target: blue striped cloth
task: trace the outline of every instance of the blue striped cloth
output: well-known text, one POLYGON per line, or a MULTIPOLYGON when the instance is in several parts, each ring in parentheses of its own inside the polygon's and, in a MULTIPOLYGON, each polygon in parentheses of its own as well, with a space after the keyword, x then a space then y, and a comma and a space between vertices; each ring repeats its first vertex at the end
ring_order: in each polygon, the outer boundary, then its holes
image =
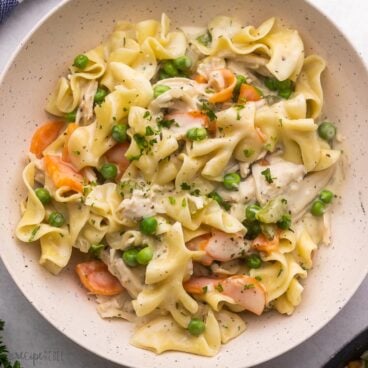
POLYGON ((15 8, 15 6, 21 1, 19 0, 0 0, 0 23, 3 21, 10 12, 11 10, 15 8))

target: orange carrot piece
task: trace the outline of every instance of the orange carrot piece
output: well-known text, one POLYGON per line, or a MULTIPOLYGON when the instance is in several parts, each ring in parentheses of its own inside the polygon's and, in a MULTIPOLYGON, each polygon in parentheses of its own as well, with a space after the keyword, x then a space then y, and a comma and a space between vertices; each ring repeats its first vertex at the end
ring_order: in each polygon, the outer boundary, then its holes
POLYGON ((209 102, 214 103, 218 103, 227 101, 231 99, 236 83, 236 78, 235 76, 230 70, 226 69, 222 69, 212 72, 212 73, 216 72, 220 72, 223 79, 224 80, 225 88, 216 93, 215 93, 208 98, 209 102))
POLYGON ((279 234, 276 233, 272 240, 267 239, 267 237, 263 234, 258 235, 253 241, 252 243, 252 247, 257 250, 263 252, 270 253, 277 250, 279 246, 279 234))
POLYGON ((243 307, 247 310, 257 315, 261 315, 264 309, 266 302, 266 293, 264 288, 262 284, 258 282, 255 278, 245 275, 235 275, 227 278, 221 282, 222 289, 223 289, 222 293, 227 296, 231 297, 235 303, 243 307))
POLYGON ((207 80, 204 76, 200 74, 196 74, 194 78, 194 79, 197 83, 201 83, 202 84, 207 83, 207 80))
POLYGON ((73 166, 65 162, 60 158, 56 156, 45 156, 44 161, 46 174, 50 177, 56 187, 59 188, 63 186, 67 186, 74 190, 78 192, 83 192, 83 176, 74 169, 73 166))
POLYGON ((111 274, 108 270, 107 266, 101 261, 96 260, 78 264, 76 267, 76 272, 79 277, 81 282, 85 288, 93 294, 109 296, 120 294, 124 290, 118 279, 111 274))
MULTIPOLYGON (((208 246, 210 238, 212 237, 212 234, 208 233, 197 237, 189 241, 186 245, 190 250, 197 251, 205 251, 207 246, 208 246)), ((214 258, 213 258, 207 254, 206 254, 201 258, 201 263, 206 266, 211 265, 214 260, 214 258)))
POLYGON ((244 103, 248 101, 257 101, 261 99, 262 97, 261 93, 253 86, 245 83, 241 85, 238 99, 238 103, 244 103))
POLYGON ((123 142, 125 143, 121 143, 117 144, 105 153, 105 156, 108 161, 117 164, 119 169, 119 173, 118 178, 121 177, 130 164, 130 161, 125 157, 125 153, 126 153, 129 147, 129 143, 127 142, 123 142))
POLYGON ((209 119, 207 115, 202 112, 197 110, 187 112, 183 113, 177 112, 171 113, 165 116, 166 121, 167 120, 174 120, 181 126, 183 126, 195 123, 200 124, 205 127, 207 127, 209 123, 209 119))
POLYGON ((37 129, 33 135, 31 142, 30 148, 30 152, 36 155, 37 159, 42 157, 42 152, 54 141, 55 141, 64 125, 64 123, 59 121, 50 121, 41 126, 37 129))
POLYGON ((68 145, 70 137, 74 131, 78 128, 78 125, 75 123, 72 123, 68 124, 65 134, 65 140, 62 153, 62 160, 66 162, 70 162, 70 158, 68 149, 68 145))
POLYGON ((266 292, 264 286, 254 278, 246 275, 235 275, 225 278, 203 277, 192 277, 182 285, 188 293, 196 295, 203 295, 208 291, 208 287, 211 286, 219 292, 233 299, 234 303, 253 313, 260 315, 263 311, 266 304, 266 292))
POLYGON ((216 288, 220 283, 222 279, 206 277, 193 277, 186 281, 183 285, 184 288, 188 293, 200 295, 205 293, 206 291, 206 287, 212 285, 216 288))

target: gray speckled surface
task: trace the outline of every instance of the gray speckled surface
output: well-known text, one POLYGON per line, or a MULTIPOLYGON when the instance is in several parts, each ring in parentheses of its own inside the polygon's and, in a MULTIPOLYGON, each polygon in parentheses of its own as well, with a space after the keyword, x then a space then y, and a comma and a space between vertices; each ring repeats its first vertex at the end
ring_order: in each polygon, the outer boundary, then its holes
MULTIPOLYGON (((13 282, 2 264, 0 262, 0 318, 7 320, 7 327, 5 339, 13 356, 19 357, 25 367, 50 367, 54 368, 67 367, 75 368, 86 367, 117 367, 117 366, 99 358, 79 347, 66 338, 41 317, 23 296, 13 282)), ((368 312, 365 301, 368 294, 368 280, 366 280, 345 308, 322 330, 303 344, 278 358, 256 367, 260 368, 283 367, 292 367, 309 368, 319 367, 348 340, 368 325, 368 312)), ((0 70, 2 70, 10 56, 22 39, 40 18, 61 0, 26 0, 10 17, 0 28, 0 70)), ((363 19, 359 14, 366 14, 368 10, 368 2, 364 0, 341 1, 335 0, 315 0, 310 1, 321 9, 340 25, 364 57, 368 61, 368 40, 364 31, 366 27, 363 19)))

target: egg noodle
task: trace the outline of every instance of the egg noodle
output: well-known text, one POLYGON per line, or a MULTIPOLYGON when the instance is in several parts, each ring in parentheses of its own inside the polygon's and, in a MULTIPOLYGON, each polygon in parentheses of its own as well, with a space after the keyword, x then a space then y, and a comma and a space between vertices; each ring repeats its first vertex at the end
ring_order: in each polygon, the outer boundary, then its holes
POLYGON ((16 229, 16 236, 23 242, 39 242, 41 249, 40 264, 56 276, 68 263, 73 249, 85 254, 86 260, 76 266, 83 287, 96 296, 97 309, 102 318, 122 318, 137 324, 131 341, 133 345, 159 353, 174 350, 207 356, 216 355, 221 346, 245 331, 247 313, 259 314, 272 309, 290 316, 301 301, 303 289, 301 281, 312 267, 312 254, 320 244, 328 244, 330 240, 329 214, 333 197, 330 186, 341 152, 332 146, 336 132, 334 124, 319 120, 323 103, 321 75, 327 64, 317 55, 305 56, 303 42, 297 31, 286 28, 272 17, 257 27, 243 25, 233 18, 222 16, 216 17, 205 27, 184 27, 170 32, 168 18, 164 13, 160 22, 149 20, 135 23, 119 22, 105 43, 76 57, 68 75, 60 78, 45 110, 58 118, 39 127, 32 138, 28 163, 22 175, 29 196, 22 206, 22 217, 16 229))

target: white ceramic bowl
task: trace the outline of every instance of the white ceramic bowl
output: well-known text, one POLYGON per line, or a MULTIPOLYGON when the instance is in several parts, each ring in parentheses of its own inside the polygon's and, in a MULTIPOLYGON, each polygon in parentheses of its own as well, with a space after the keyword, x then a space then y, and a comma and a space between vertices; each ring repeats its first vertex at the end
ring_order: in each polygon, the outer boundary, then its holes
POLYGON ((292 348, 312 335, 328 322, 350 298, 366 275, 368 269, 367 218, 365 212, 368 208, 368 159, 366 149, 368 130, 366 99, 368 95, 367 73, 361 61, 349 43, 335 26, 311 6, 300 0, 259 0, 255 1, 233 0, 224 1, 190 0, 181 1, 159 0, 140 1, 134 0, 74 0, 65 3, 48 16, 23 43, 5 73, 0 90, 0 134, 2 143, 0 147, 1 160, 0 169, 0 246, 2 259, 13 278, 26 297, 49 322, 77 343, 109 360, 132 367, 150 367, 203 368, 208 366, 237 368, 249 366, 268 360, 292 348), (152 353, 134 348, 128 343, 133 325, 125 322, 101 320, 95 310, 95 305, 81 288, 72 270, 72 265, 58 277, 52 276, 38 265, 39 246, 20 244, 14 238, 14 229, 19 217, 19 203, 26 193, 21 180, 21 175, 31 134, 37 125, 47 119, 43 109, 47 97, 60 74, 64 73, 75 55, 94 46, 111 31, 115 21, 122 19, 136 21, 153 17, 158 19, 164 10, 176 24, 204 24, 213 16, 222 14, 239 17, 245 23, 257 24, 271 16, 280 17, 284 22, 300 31, 309 53, 316 52, 326 58, 329 66, 323 77, 326 104, 324 114, 337 123, 340 132, 345 136, 350 158, 342 199, 336 207, 333 223, 333 246, 319 250, 314 267, 307 280, 302 303, 292 317, 285 317, 271 312, 259 318, 248 318, 249 328, 243 335, 223 347, 219 355, 212 359, 174 352, 156 356, 152 353))

